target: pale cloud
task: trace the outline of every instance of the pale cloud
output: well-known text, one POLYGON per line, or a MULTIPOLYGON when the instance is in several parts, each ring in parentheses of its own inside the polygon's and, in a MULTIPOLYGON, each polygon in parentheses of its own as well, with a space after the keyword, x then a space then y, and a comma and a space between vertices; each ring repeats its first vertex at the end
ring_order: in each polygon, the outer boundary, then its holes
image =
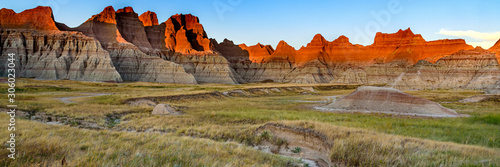
POLYGON ((500 38, 500 32, 492 32, 488 33, 480 32, 472 30, 462 31, 451 31, 443 29, 441 29, 438 33, 438 34, 450 36, 459 37, 469 37, 477 40, 479 41, 473 42, 467 42, 467 44, 469 44, 475 47, 480 46, 485 49, 488 49, 494 45, 500 38))
POLYGON ((488 49, 493 46, 496 42, 497 41, 483 41, 479 42, 468 42, 466 43, 475 47, 478 46, 480 46, 484 49, 488 49))
POLYGON ((500 38, 500 32, 494 32, 490 33, 478 32, 473 30, 461 31, 450 31, 443 29, 442 28, 439 32, 439 34, 451 36, 462 37, 470 37, 478 40, 495 41, 499 40, 500 38))

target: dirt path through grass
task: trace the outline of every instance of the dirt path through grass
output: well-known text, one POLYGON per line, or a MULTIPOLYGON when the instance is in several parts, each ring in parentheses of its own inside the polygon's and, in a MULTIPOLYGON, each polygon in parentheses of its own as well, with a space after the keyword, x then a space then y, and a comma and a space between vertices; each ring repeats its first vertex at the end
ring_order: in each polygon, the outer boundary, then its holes
POLYGON ((57 98, 55 99, 59 99, 62 102, 68 104, 74 102, 72 99, 77 98, 91 97, 102 96, 106 95, 110 95, 112 94, 98 93, 100 94, 90 93, 85 93, 83 94, 88 94, 90 95, 80 96, 73 96, 69 97, 57 98))

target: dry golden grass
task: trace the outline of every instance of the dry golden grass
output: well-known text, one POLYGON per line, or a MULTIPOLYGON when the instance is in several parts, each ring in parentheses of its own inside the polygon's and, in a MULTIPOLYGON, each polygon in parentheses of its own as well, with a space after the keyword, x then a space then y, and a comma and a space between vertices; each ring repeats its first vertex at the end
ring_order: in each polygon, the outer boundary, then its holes
MULTIPOLYGON (((63 126, 51 125, 30 121, 18 120, 16 128, 16 149, 18 155, 15 160, 7 159, 8 150, 4 149, 0 150, 0 166, 60 166, 64 158, 68 166, 172 166, 176 165, 183 166, 286 166, 299 163, 294 159, 288 159, 275 155, 266 154, 234 142, 219 142, 207 139, 197 139, 152 133, 137 133, 87 130, 63 126)), ((8 114, 0 113, 0 129, 7 129, 8 114)), ((1 130, 2 140, 6 141, 9 134, 7 130, 1 130)))
POLYGON ((359 129, 336 126, 330 124, 307 121, 280 121, 278 123, 290 126, 312 129, 325 135, 334 143, 330 153, 332 160, 348 166, 496 166, 500 165, 500 151, 488 148, 476 146, 464 145, 448 142, 443 142, 392 135, 377 133, 359 129))
MULTIPOLYGON (((500 165, 496 156, 500 147, 500 113, 497 102, 487 102, 463 104, 455 101, 482 93, 478 91, 462 90, 441 90, 407 91, 407 93, 439 102, 452 102, 442 104, 462 114, 471 114, 470 118, 416 118, 379 114, 361 114, 329 113, 318 112, 311 107, 317 104, 307 101, 324 101, 326 96, 348 95, 355 89, 337 90, 319 90, 313 95, 299 95, 295 93, 286 93, 273 96, 245 97, 189 101, 161 102, 184 108, 185 115, 177 116, 154 116, 150 114, 153 107, 136 107, 123 104, 126 99, 140 97, 176 95, 261 87, 312 86, 300 84, 258 83, 239 85, 227 85, 213 84, 191 85, 136 82, 132 83, 109 83, 66 81, 37 81, 29 79, 20 79, 16 86, 21 89, 16 92, 19 108, 25 110, 78 118, 104 126, 110 126, 112 130, 159 131, 167 134, 160 134, 85 130, 61 126, 51 126, 29 121, 20 120, 20 128, 22 132, 19 149, 26 151, 22 160, 9 164, 14 166, 58 164, 64 156, 71 165, 90 166, 95 164, 111 166, 130 164, 129 166, 171 166, 177 164, 184 166, 236 166, 256 164, 260 166, 286 166, 292 161, 260 153, 238 144, 257 144, 261 139, 253 133, 256 128, 268 122, 281 122, 288 125, 311 126, 316 130, 335 138, 335 145, 331 155, 334 160, 347 165, 376 166, 438 166, 442 164, 449 166, 496 166, 500 165), (66 104, 55 98, 87 95, 87 93, 106 93, 111 95, 73 99, 74 103, 66 104), (105 120, 109 114, 124 114, 119 124, 107 125, 105 120), (193 139, 184 136, 196 137, 206 139, 193 139), (209 160, 216 157, 221 155, 220 159, 209 160), (352 135, 346 136, 347 131, 352 135)), ((4 118, 0 115, 0 127, 5 129, 4 118)), ((5 97, 0 97, 0 105, 6 105, 5 97)), ((0 85, 0 89, 5 90, 6 85, 0 85)))

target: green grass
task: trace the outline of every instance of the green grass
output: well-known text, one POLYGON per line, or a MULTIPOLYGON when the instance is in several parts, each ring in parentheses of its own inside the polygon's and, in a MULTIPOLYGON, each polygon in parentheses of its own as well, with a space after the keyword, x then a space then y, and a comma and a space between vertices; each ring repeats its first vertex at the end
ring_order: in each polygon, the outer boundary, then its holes
MULTIPOLYGON (((200 126, 208 124, 231 125, 235 124, 239 125, 244 124, 258 124, 271 121, 288 120, 306 120, 322 122, 349 127, 354 127, 372 130, 389 134, 394 134, 428 139, 440 141, 449 141, 458 143, 485 146, 495 148, 500 148, 500 126, 493 121, 500 116, 500 111, 496 111, 495 104, 490 104, 490 102, 474 104, 467 104, 477 109, 478 113, 464 113, 475 114, 470 117, 454 118, 414 118, 381 114, 324 113, 316 111, 310 108, 292 103, 291 101, 297 100, 296 97, 259 97, 257 98, 245 98, 233 99, 229 101, 219 101, 199 102, 177 105, 185 105, 189 107, 188 113, 194 117, 196 123, 200 126)), ((464 104, 448 104, 447 106, 451 108, 464 104)), ((141 124, 133 122, 122 126, 134 126, 134 124, 141 124)))
MULTIPOLYGON (((271 96, 225 98, 221 100, 212 99, 208 100, 200 99, 193 101, 163 102, 175 106, 184 108, 185 115, 177 116, 154 116, 150 114, 153 107, 129 106, 123 103, 126 99, 139 97, 176 95, 261 87, 286 86, 302 86, 297 84, 257 83, 241 85, 225 85, 215 84, 193 85, 150 83, 139 82, 135 83, 106 83, 67 81, 34 81, 30 79, 20 79, 16 85, 20 89, 16 94, 19 108, 26 111, 43 112, 55 115, 73 117, 96 123, 114 130, 134 129, 138 131, 155 130, 167 133, 166 135, 138 133, 139 134, 107 131, 100 132, 64 127, 41 125, 28 121, 22 122, 31 125, 27 129, 35 128, 38 132, 28 130, 24 132, 33 136, 38 133, 51 134, 57 140, 49 140, 49 136, 42 137, 41 143, 31 141, 33 145, 19 146, 24 149, 39 144, 44 148, 39 156, 34 150, 26 157, 27 161, 17 161, 12 165, 53 163, 62 159, 61 155, 82 156, 84 161, 70 161, 74 164, 87 165, 93 160, 100 164, 112 166, 122 163, 142 164, 146 166, 183 164, 181 166, 213 166, 223 166, 229 164, 236 165, 247 161, 261 165, 282 166, 290 161, 278 158, 264 159, 257 153, 251 153, 257 160, 230 161, 235 157, 224 154, 224 158, 217 161, 202 159, 211 156, 210 146, 203 148, 202 153, 194 153, 195 148, 184 147, 174 148, 179 151, 188 150, 185 154, 178 153, 174 155, 171 151, 161 151, 153 145, 143 144, 147 142, 171 143, 177 140, 187 143, 195 142, 194 146, 200 146, 209 142, 216 143, 217 147, 223 147, 225 140, 250 145, 258 143, 263 138, 254 135, 254 130, 262 124, 279 121, 306 121, 334 126, 356 128, 379 133, 476 146, 500 150, 500 102, 492 101, 473 103, 457 103, 461 99, 480 94, 482 92, 470 90, 438 90, 408 91, 407 93, 441 103, 446 107, 456 110, 459 114, 467 114, 471 117, 449 118, 418 118, 381 114, 331 113, 317 111, 312 108, 315 104, 306 101, 323 101, 325 96, 346 95, 355 90, 348 87, 336 90, 322 89, 311 95, 300 95, 296 93, 287 93, 271 96), (80 96, 88 93, 108 93, 113 95, 79 98, 72 104, 65 104, 55 98, 80 96), (112 114, 123 114, 120 123, 105 123, 112 114), (89 142, 100 133, 110 136, 126 136, 116 139, 103 137, 94 142, 89 142), (79 140, 73 138, 72 132, 84 135, 84 139, 79 140), (122 149, 118 143, 124 143, 129 146, 122 149), (133 147, 132 144, 146 145, 146 147, 133 147), (164 159, 164 156, 172 156, 178 159, 164 159), (93 144, 100 144, 99 149, 94 149, 93 144), (188 136, 205 139, 191 139, 184 136, 188 136), (67 145, 57 145, 58 140, 67 145), (112 151, 106 151, 106 147, 114 148, 112 151), (123 157, 132 157, 129 161, 123 157), (142 156, 135 156, 137 151, 142 156), (199 162, 194 159, 202 157, 199 162), (187 157, 187 161, 179 160, 187 157), (88 144, 74 144, 81 142, 88 144), (194 160, 190 164, 188 160, 194 160)), ((355 163, 377 161, 374 159, 368 160, 356 159, 357 154, 347 153, 335 156, 351 157, 343 161, 355 163)), ((448 157, 457 153, 444 151, 439 157, 448 157)), ((230 152, 241 148, 230 145, 226 151, 230 152)), ((429 160, 421 157, 415 157, 411 162, 429 160)), ((5 97, 0 97, 0 105, 7 105, 5 97)), ((356 147, 354 145, 338 145, 342 148, 356 147)), ((440 159, 432 159, 432 164, 439 164, 440 159)), ((4 92, 7 85, 3 84, 0 88, 4 92)))

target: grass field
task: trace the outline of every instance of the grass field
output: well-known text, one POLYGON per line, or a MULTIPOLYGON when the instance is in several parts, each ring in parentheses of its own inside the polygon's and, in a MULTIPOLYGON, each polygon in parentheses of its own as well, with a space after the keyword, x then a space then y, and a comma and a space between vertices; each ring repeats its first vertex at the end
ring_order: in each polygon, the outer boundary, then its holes
MULTIPOLYGON (((346 95, 355 89, 316 90, 313 94, 303 94, 291 92, 278 94, 247 97, 229 97, 221 99, 199 99, 176 101, 159 101, 182 109, 185 115, 151 116, 152 106, 131 106, 124 103, 126 99, 141 97, 176 95, 265 87, 305 86, 294 84, 260 83, 237 85, 222 85, 216 84, 188 85, 153 83, 108 83, 68 81, 41 81, 21 78, 17 83, 16 97, 19 108, 25 111, 42 112, 55 116, 67 116, 95 123, 108 129, 98 131, 58 125, 49 125, 39 122, 21 119, 18 124, 20 157, 16 161, 7 160, 5 150, 1 150, 0 165, 21 166, 27 165, 60 166, 63 158, 69 166, 92 166, 93 162, 108 166, 136 166, 140 164, 144 166, 215 166, 281 166, 300 165, 299 160, 264 153, 250 148, 265 140, 254 132, 257 128, 267 123, 272 122, 292 126, 302 126, 326 135, 333 143, 329 157, 339 165, 358 166, 500 166, 500 102, 494 101, 471 103, 459 103, 458 100, 483 93, 472 90, 437 90, 407 91, 407 93, 437 102, 462 114, 467 114, 471 117, 449 118, 419 118, 384 114, 328 113, 315 110, 312 107, 324 104, 326 96, 346 95), (70 103, 63 103, 58 98, 89 95, 89 93, 103 93, 111 95, 76 98, 70 103), (118 115, 120 122, 109 124, 110 115, 118 115), (413 144, 399 145, 402 141, 412 141, 413 144), (356 133, 345 137, 344 133, 356 133)), ((5 130, 8 119, 6 114, 0 114, 0 128, 5 130)), ((7 103, 6 97, 1 97, 0 102, 4 107, 7 103)), ((7 85, 3 83, 0 87, 5 95, 7 85)), ((7 141, 7 131, 0 131, 7 141)))

